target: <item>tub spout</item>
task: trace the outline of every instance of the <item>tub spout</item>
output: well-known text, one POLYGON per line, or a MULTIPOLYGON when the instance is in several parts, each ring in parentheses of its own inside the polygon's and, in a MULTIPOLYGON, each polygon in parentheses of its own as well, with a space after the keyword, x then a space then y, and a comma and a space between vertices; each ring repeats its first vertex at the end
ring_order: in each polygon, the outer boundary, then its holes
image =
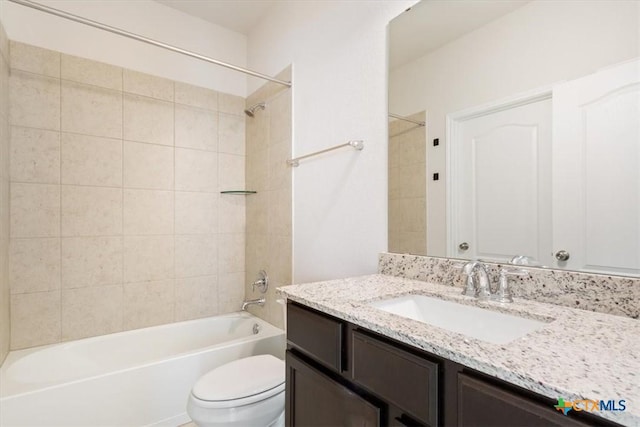
POLYGON ((247 309, 245 308, 250 305, 255 305, 264 306, 266 299, 263 297, 258 299, 248 300, 244 301, 241 308, 243 311, 247 309))

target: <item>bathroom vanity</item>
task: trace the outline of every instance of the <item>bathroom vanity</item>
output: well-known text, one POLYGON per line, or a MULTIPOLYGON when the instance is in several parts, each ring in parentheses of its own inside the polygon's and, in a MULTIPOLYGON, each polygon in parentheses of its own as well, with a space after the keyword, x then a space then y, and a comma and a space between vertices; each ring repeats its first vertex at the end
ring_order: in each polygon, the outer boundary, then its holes
POLYGON ((459 288, 383 275, 374 275, 348 279, 284 287, 279 290, 288 300, 286 426, 356 425, 361 426, 512 426, 597 426, 636 425, 640 422, 639 412, 632 405, 640 400, 636 375, 640 370, 637 344, 623 338, 627 334, 637 337, 640 330, 636 320, 522 300, 512 304, 480 303, 468 297, 461 297, 459 288), (498 343, 481 340, 382 310, 375 303, 400 295, 424 295, 458 304, 541 321, 541 327, 509 342, 498 343), (627 411, 572 411, 566 416, 555 408, 559 398, 569 401, 588 399, 597 400, 626 399, 627 411))

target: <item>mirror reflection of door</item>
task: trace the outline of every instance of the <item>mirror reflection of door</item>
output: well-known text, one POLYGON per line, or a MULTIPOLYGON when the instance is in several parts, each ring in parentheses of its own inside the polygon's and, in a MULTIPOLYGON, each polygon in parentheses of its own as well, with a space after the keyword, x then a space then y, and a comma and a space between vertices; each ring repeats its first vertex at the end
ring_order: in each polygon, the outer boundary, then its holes
MULTIPOLYGON (((516 254, 532 256, 545 266, 573 270, 640 276, 640 153, 640 120, 637 69, 627 71, 637 79, 608 82, 617 66, 640 59, 640 1, 584 0, 485 0, 424 0, 393 20, 389 27, 389 111, 403 116, 427 110, 426 174, 417 174, 421 186, 426 178, 426 255, 505 260, 516 254), (536 91, 540 88, 551 94, 552 138, 549 183, 551 232, 543 223, 540 208, 534 209, 530 203, 541 193, 526 196, 514 191, 515 182, 521 182, 520 188, 530 187, 534 181, 529 155, 515 156, 513 173, 527 176, 508 176, 491 190, 489 183, 496 179, 495 164, 515 146, 496 148, 497 154, 477 152, 478 159, 489 162, 493 169, 486 173, 478 172, 479 185, 485 189, 469 187, 477 202, 467 201, 466 215, 477 215, 464 221, 473 229, 462 236, 453 236, 459 213, 452 212, 455 180, 450 179, 451 167, 462 161, 453 155, 449 116, 464 121, 497 112, 493 110, 472 116, 455 116, 456 112, 465 112, 536 91), (497 248, 496 236, 504 236, 505 249, 497 248), (489 206, 497 206, 497 212, 486 221, 489 206), (470 245, 467 251, 458 250, 461 243, 470 245), (488 195, 487 202, 478 195, 480 191, 488 195), (436 172, 441 177, 437 182, 431 178, 436 172), (440 145, 431 144, 437 138, 440 145)), ((390 251, 407 252, 392 245, 392 234, 390 230, 390 251)), ((422 253, 417 247, 410 252, 422 253)))
POLYGON ((553 157, 553 196, 554 252, 564 251, 570 256, 566 262, 555 262, 565 268, 616 274, 640 274, 640 60, 633 60, 553 87, 553 139, 562 143, 554 144, 553 157))
POLYGON ((452 120, 451 158, 457 160, 451 164, 452 202, 451 210, 455 220, 451 221, 450 256, 465 258, 476 258, 508 262, 514 255, 527 256, 535 262, 550 265, 551 241, 550 181, 551 159, 551 101, 547 95, 545 99, 511 105, 500 104, 486 108, 481 108, 452 120))

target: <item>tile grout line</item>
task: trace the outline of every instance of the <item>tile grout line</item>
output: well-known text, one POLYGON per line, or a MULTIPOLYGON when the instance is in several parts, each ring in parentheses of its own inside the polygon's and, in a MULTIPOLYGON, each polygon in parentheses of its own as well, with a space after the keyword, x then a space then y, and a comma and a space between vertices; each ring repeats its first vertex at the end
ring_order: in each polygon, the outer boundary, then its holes
POLYGON ((125 271, 125 246, 124 223, 124 202, 125 176, 125 151, 124 147, 125 137, 125 125, 124 76, 124 70, 122 67, 121 76, 122 80, 121 105, 121 139, 121 201, 121 261, 122 265, 121 272, 121 285, 122 289, 121 300, 121 330, 124 330, 125 320, 125 271))
POLYGON ((172 322, 177 322, 177 289, 176 266, 176 251, 177 247, 176 242, 177 241, 176 236, 176 95, 175 82, 172 82, 173 94, 173 166, 173 209, 173 294, 172 305, 173 309, 172 322))
POLYGON ((62 212, 62 140, 61 136, 62 128, 63 95, 62 90, 62 55, 58 52, 59 60, 59 72, 60 78, 58 82, 59 86, 60 99, 59 102, 59 132, 58 136, 59 146, 59 180, 58 184, 59 194, 59 229, 57 238, 59 239, 59 266, 60 270, 59 275, 60 284, 59 297, 59 316, 60 328, 57 342, 62 342, 63 330, 62 331, 63 319, 62 294, 62 212))

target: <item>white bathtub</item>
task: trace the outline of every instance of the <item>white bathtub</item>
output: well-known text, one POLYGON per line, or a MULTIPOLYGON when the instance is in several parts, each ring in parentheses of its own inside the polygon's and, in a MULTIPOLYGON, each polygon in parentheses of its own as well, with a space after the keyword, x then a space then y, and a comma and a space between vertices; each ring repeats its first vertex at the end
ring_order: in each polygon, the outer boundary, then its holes
POLYGON ((257 354, 271 354, 284 359, 285 339, 283 331, 247 313, 233 313, 226 315, 147 328, 30 349, 10 352, 0 370, 0 426, 141 426, 148 425, 173 427, 189 421, 185 411, 190 389, 200 376, 217 366, 239 358, 257 354), (254 324, 259 325, 259 334, 253 334, 254 324))

